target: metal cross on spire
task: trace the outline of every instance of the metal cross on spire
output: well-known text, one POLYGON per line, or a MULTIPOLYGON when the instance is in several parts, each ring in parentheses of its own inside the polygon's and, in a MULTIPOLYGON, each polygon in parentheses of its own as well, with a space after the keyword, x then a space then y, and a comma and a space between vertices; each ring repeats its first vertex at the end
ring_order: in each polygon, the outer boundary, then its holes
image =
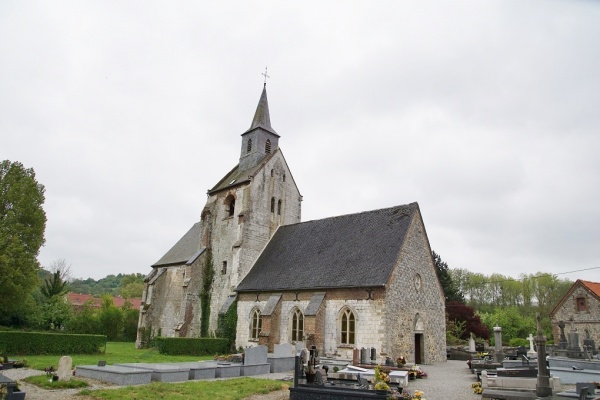
POLYGON ((267 78, 271 78, 269 77, 271 76, 267 75, 267 67, 265 67, 265 72, 260 75, 263 75, 264 77, 264 84, 266 87, 266 82, 267 78))

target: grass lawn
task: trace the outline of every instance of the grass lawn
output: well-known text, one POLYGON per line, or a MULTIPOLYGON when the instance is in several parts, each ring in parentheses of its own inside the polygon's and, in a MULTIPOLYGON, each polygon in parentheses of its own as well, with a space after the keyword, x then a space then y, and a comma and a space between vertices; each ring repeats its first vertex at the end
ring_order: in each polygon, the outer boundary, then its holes
POLYGON ((45 389, 49 389, 54 390, 58 389, 75 388, 83 388, 89 386, 87 383, 81 380, 73 379, 67 382, 65 381, 54 381, 51 376, 43 375, 39 375, 35 376, 32 376, 25 378, 25 382, 30 383, 45 389))
MULTIPOLYGON (((88 398, 112 400, 123 399, 137 399, 186 400, 199 399, 222 400, 240 400, 255 394, 267 393, 286 388, 290 385, 275 380, 248 378, 238 378, 214 381, 191 381, 179 383, 168 383, 154 382, 150 384, 124 387, 116 389, 107 389, 95 390, 83 389, 80 393, 88 398)), ((87 355, 72 354, 74 368, 78 365, 97 365, 99 360, 104 360, 108 364, 141 362, 152 363, 209 360, 213 357, 181 356, 171 356, 159 354, 156 349, 135 349, 135 343, 107 342, 105 354, 87 355)), ((25 356, 29 368, 42 370, 51 366, 57 368, 60 355, 44 355, 42 356, 25 356)), ((49 377, 45 376, 27 378, 27 381, 49 389, 60 389, 54 386, 59 382, 47 383, 49 377)), ((75 387, 79 384, 76 380, 66 387, 75 387)), ((14 356, 13 359, 20 360, 24 356, 14 356)))
MULTIPOLYGON (((82 365, 97 365, 99 360, 105 360, 107 364, 143 362, 145 363, 176 362, 207 360, 213 359, 209 356, 204 357, 192 356, 172 356, 159 354, 158 350, 154 349, 136 349, 134 343, 130 342, 108 342, 106 346, 106 352, 103 354, 95 354, 91 355, 85 354, 64 354, 71 356, 73 360, 73 366, 82 365)), ((26 357, 29 368, 41 370, 53 366, 56 370, 61 355, 40 355, 26 356, 12 356, 11 359, 19 360, 26 357)))
POLYGON ((162 400, 190 400, 194 399, 227 400, 240 400, 255 394, 264 394, 289 387, 280 381, 265 379, 243 378, 236 378, 216 381, 191 381, 183 383, 165 383, 155 382, 148 385, 130 386, 117 389, 89 390, 84 390, 79 393, 96 399, 115 400, 127 399, 162 400))

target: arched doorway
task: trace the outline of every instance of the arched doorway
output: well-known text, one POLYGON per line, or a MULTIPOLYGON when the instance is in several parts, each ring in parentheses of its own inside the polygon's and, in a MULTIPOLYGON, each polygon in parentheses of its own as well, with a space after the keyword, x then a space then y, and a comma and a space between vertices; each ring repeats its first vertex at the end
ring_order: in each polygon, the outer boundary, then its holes
POLYGON ((415 364, 422 364, 424 361, 424 351, 425 347, 424 340, 424 324, 421 316, 417 313, 414 320, 414 356, 415 364))

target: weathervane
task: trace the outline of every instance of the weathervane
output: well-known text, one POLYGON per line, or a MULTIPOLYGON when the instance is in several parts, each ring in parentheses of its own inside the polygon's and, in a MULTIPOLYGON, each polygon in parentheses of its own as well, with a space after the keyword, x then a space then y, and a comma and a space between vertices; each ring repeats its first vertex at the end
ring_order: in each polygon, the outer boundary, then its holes
POLYGON ((266 87, 266 82, 267 78, 271 78, 269 77, 271 76, 267 75, 267 67, 265 67, 265 72, 260 75, 263 75, 264 77, 264 84, 266 87))

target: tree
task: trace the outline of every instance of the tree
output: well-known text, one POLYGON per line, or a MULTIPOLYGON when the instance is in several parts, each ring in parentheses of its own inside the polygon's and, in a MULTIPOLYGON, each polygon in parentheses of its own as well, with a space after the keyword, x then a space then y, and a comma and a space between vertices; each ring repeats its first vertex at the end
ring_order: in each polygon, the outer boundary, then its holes
POLYGON ((463 333, 458 339, 467 339, 472 332, 476 336, 487 340, 490 336, 490 331, 488 327, 482 323, 480 316, 476 314, 474 308, 457 301, 451 301, 446 303, 446 312, 447 320, 452 322, 456 326, 461 327, 461 331, 457 333, 463 333))
POLYGON ((69 275, 70 267, 63 258, 54 262, 51 267, 52 275, 44 281, 44 284, 41 289, 42 294, 48 299, 52 298, 54 296, 60 296, 64 294, 68 291, 68 284, 67 280, 69 275))
POLYGON ((123 327, 123 311, 114 305, 113 301, 110 295, 104 295, 102 298, 102 304, 101 309, 98 315, 98 318, 102 334, 106 335, 109 341, 121 340, 123 327))
POLYGON ((46 217, 43 207, 45 188, 36 181, 34 169, 25 169, 21 163, 5 160, 0 163, 0 314, 8 315, 14 313, 19 307, 23 298, 28 295, 38 285, 37 274, 40 267, 37 258, 39 251, 45 240, 44 236, 46 217))
POLYGON ((452 279, 452 277, 449 271, 448 264, 441 259, 441 256, 434 251, 432 251, 432 256, 434 261, 434 265, 440 282, 445 295, 446 301, 455 301, 464 302, 464 297, 462 293, 458 290, 452 279))

